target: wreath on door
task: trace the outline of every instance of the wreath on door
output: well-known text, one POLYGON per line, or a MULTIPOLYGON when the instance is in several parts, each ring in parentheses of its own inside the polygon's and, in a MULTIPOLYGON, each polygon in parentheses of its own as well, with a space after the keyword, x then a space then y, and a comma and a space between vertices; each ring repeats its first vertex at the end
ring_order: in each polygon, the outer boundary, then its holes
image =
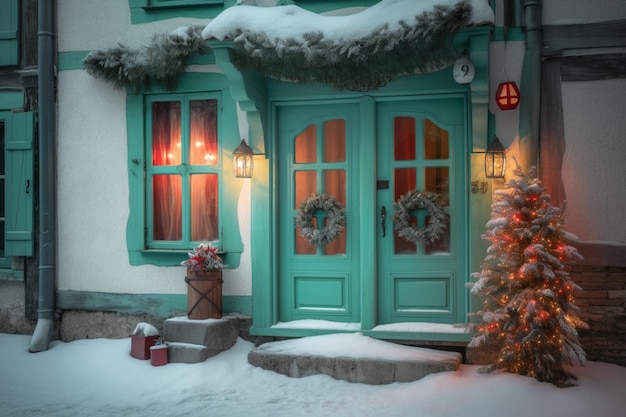
POLYGON ((325 193, 320 195, 313 194, 302 202, 298 216, 296 218, 296 225, 300 229, 300 236, 306 239, 312 244, 323 247, 336 239, 344 228, 345 222, 345 215, 340 202, 331 196, 325 193), (319 210, 326 212, 328 221, 326 225, 321 228, 315 227, 313 220, 319 210))
POLYGON ((412 190, 406 194, 402 195, 397 202, 392 203, 394 211, 393 216, 394 227, 399 236, 415 244, 421 243, 428 245, 440 239, 446 226, 446 214, 439 200, 439 195, 431 192, 420 192, 416 190, 412 190), (426 209, 430 216, 428 224, 421 229, 411 222, 411 212, 417 209, 426 209))

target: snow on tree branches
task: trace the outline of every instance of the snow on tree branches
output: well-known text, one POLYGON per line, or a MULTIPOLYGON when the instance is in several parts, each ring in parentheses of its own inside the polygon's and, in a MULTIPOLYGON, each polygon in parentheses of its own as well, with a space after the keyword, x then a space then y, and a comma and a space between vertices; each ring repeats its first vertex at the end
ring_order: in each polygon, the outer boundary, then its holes
POLYGON ((579 342, 577 329, 588 327, 577 315, 578 308, 575 304, 574 292, 581 289, 569 278, 568 265, 582 259, 577 250, 568 244, 577 238, 562 230, 564 219, 564 210, 550 205, 550 197, 535 176, 534 167, 526 177, 518 167, 516 174, 520 179, 510 181, 505 185, 506 189, 496 191, 496 200, 492 205, 491 220, 486 224, 487 231, 482 237, 490 242, 481 272, 472 274, 478 281, 468 284, 472 294, 484 298, 482 310, 470 315, 481 320, 473 326, 478 333, 469 344, 473 347, 485 344, 496 346, 498 353, 496 362, 483 369, 488 372, 497 368, 528 376, 560 386, 570 386, 577 379, 565 366, 579 363, 584 364, 586 359, 584 351, 579 342))

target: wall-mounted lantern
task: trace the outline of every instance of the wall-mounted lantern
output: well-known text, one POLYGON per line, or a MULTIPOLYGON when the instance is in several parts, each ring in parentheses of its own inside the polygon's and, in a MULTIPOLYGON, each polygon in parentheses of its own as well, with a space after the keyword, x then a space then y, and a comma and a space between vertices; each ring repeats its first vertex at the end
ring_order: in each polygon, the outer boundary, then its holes
POLYGON ((253 173, 253 150, 246 144, 245 139, 242 139, 241 142, 233 152, 233 169, 235 173, 235 177, 240 178, 251 178, 253 173))
POLYGON ((487 148, 485 155, 485 174, 487 178, 504 178, 506 162, 505 148, 496 136, 494 138, 487 148))
POLYGON ((496 102, 498 106, 501 110, 511 110, 517 108, 520 101, 520 92, 515 82, 510 81, 499 84, 496 93, 496 102))

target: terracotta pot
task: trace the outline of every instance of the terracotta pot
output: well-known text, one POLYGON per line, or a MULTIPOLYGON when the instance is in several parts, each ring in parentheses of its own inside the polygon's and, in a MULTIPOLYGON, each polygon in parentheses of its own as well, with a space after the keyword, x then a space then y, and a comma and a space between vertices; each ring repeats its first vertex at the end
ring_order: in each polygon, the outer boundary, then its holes
POLYGON ((210 318, 214 318, 218 319, 222 317, 222 271, 195 272, 188 270, 185 280, 187 284, 188 294, 188 318, 192 320, 201 320, 210 318))

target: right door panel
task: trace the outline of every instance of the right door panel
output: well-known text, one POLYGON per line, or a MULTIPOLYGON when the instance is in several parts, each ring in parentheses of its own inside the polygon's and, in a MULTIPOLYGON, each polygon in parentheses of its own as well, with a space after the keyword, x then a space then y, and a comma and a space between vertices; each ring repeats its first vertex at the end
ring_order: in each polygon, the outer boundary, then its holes
MULTIPOLYGON (((377 211, 380 215, 380 223, 377 228, 378 264, 378 320, 380 324, 403 322, 433 322, 453 324, 465 321, 466 305, 465 292, 465 232, 464 221, 465 205, 463 193, 465 138, 464 102, 462 97, 419 98, 378 103, 377 112, 377 211), (436 193, 445 211, 447 227, 439 239, 431 244, 413 243, 400 236, 394 228, 393 203, 412 190, 436 193)), ((411 211, 411 224, 418 228, 424 228, 431 217, 426 209, 411 211)))

